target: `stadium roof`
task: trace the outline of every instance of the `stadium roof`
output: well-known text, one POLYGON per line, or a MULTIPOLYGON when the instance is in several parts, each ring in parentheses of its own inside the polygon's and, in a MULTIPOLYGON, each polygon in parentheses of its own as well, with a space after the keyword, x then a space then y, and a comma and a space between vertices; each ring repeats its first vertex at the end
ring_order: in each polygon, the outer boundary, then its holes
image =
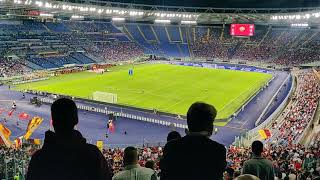
MULTIPOLYGON (((226 8, 291 8, 312 7, 316 7, 320 6, 320 1, 316 0, 259 0, 261 1, 253 0, 199 0, 112 0, 113 2, 128 3, 140 4, 151 5, 174 6, 189 7, 199 7, 226 8)), ((75 2, 79 2, 80 1, 74 0, 71 1, 75 2)))
MULTIPOLYGON (((171 22, 192 21, 202 24, 241 23, 270 24, 277 25, 286 25, 303 23, 304 24, 319 24, 320 14, 320 8, 309 7, 297 8, 223 8, 176 6, 170 6, 141 4, 123 3, 98 0, 66 0, 62 1, 42 0, 0 0, 0 12, 3 16, 12 15, 31 15, 35 15, 33 11, 38 11, 37 17, 41 13, 46 14, 41 18, 49 18, 74 17, 102 19, 123 18, 130 21, 139 21, 153 22, 157 19, 163 20, 169 18, 171 22)), ((198 5, 206 5, 204 1, 196 1, 198 5)), ((225 0, 226 4, 236 1, 234 0, 225 0)), ((290 2, 286 0, 278 0, 280 4, 283 2, 290 2)), ((163 1, 163 4, 173 4, 168 1, 163 1)), ((248 3, 254 0, 244 0, 248 3)), ((312 3, 304 3, 308 5, 315 4, 310 1, 312 3)), ((186 4, 192 0, 185 0, 186 4)), ((141 2, 143 1, 137 0, 134 2, 141 2)), ((221 1, 215 1, 215 3, 217 3, 221 1)))

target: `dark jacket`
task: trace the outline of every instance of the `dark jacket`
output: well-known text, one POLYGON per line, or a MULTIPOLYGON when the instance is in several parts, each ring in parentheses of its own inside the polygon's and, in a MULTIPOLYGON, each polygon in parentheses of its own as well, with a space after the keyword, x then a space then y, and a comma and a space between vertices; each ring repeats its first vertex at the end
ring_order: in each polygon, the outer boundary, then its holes
POLYGON ((27 176, 27 180, 111 180, 111 174, 106 160, 102 154, 97 147, 91 144, 87 144, 85 139, 82 136, 80 132, 74 130, 71 135, 67 137, 63 136, 57 136, 53 131, 46 131, 45 138, 43 147, 33 155, 29 165, 27 176))
POLYGON ((223 175, 226 165, 226 150, 224 146, 204 136, 195 136, 187 135, 179 140, 175 140, 168 142, 164 148, 163 157, 160 162, 160 167, 161 171, 160 175, 162 180, 176 180, 180 179, 187 180, 213 180, 222 179, 223 175))
POLYGON ((261 157, 262 156, 259 156, 253 155, 251 159, 244 162, 243 168, 242 170, 242 174, 249 174, 254 175, 258 177, 262 180, 274 180, 275 177, 274 168, 271 161, 261 157))

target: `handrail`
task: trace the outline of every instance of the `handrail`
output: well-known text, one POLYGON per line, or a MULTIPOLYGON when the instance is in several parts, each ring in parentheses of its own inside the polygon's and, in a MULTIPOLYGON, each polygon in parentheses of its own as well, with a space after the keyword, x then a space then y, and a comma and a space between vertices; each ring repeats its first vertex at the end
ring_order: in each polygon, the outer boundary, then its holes
MULTIPOLYGON (((119 112, 111 111, 104 109, 98 108, 91 106, 89 106, 77 105, 77 108, 83 110, 100 113, 105 114, 109 114, 111 113, 118 117, 122 117, 126 118, 133 119, 146 122, 157 124, 164 126, 172 126, 172 125, 177 128, 186 129, 187 127, 187 125, 186 124, 178 123, 178 121, 176 122, 171 122, 163 120, 161 120, 153 118, 147 118, 143 116, 133 115, 134 114, 119 112)), ((52 105, 53 101, 52 99, 44 98, 40 98, 40 101, 44 103, 48 103, 52 105)), ((186 121, 182 121, 180 122, 184 122, 186 121)))
POLYGON ((297 142, 297 144, 301 143, 306 134, 308 129, 310 128, 311 124, 313 124, 313 121, 315 117, 315 115, 320 104, 320 102, 318 102, 316 109, 313 113, 311 118, 309 122, 308 123, 308 124, 305 128, 303 132, 298 138, 296 142, 297 142))

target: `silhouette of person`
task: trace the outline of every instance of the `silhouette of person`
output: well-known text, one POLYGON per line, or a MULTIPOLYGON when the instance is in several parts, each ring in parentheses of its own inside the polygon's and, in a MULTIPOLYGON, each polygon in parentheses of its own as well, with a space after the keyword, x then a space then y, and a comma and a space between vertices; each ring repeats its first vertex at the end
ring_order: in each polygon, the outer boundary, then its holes
POLYGON ((201 180, 218 179, 222 179, 226 164, 226 150, 224 146, 209 138, 213 133, 213 123, 217 113, 216 109, 211 105, 201 102, 197 102, 192 104, 187 113, 187 118, 188 130, 186 130, 187 135, 181 138, 175 139, 168 141, 163 150, 163 156, 160 162, 161 173, 160 174, 161 180, 170 180, 177 179, 192 180, 197 179, 201 180))
POLYGON ((74 129, 75 125, 78 124, 78 111, 75 103, 71 99, 61 98, 54 102, 51 107, 52 123, 55 132, 49 131, 46 132, 43 147, 33 155, 29 165, 26 180, 44 180, 42 179, 50 180, 92 180, 90 179, 99 180, 111 180, 111 173, 106 160, 97 147, 91 144, 87 144, 85 138, 83 138, 80 132, 74 129))

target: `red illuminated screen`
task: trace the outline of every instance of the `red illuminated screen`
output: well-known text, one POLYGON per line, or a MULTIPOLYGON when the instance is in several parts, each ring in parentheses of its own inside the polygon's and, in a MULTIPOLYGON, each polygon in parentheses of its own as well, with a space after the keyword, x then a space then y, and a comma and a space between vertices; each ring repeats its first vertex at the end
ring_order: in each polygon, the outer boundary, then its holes
POLYGON ((233 36, 252 36, 254 35, 254 31, 255 27, 254 24, 231 24, 230 29, 230 34, 233 36))

